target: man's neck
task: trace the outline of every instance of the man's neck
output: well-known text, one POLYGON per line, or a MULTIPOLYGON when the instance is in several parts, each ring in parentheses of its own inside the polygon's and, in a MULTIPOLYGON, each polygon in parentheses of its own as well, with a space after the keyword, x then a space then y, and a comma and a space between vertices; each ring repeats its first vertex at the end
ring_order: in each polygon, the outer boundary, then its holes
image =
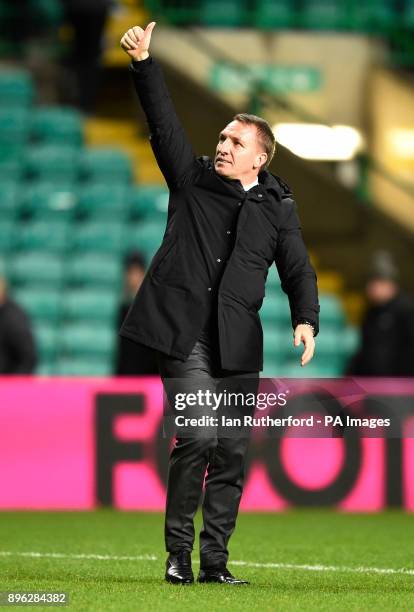
POLYGON ((221 175, 219 174, 223 179, 233 181, 238 181, 245 190, 249 189, 256 185, 260 183, 258 174, 256 175, 250 176, 247 178, 243 176, 244 177, 238 177, 221 175))
POLYGON ((248 182, 244 180, 241 180, 242 185, 244 190, 246 191, 248 190, 259 183, 257 175, 255 178, 248 182))

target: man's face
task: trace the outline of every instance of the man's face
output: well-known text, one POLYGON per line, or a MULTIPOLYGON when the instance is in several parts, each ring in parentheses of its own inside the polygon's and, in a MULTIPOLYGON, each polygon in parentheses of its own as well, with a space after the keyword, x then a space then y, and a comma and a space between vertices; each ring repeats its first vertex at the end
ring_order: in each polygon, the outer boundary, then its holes
POLYGON ((133 296, 137 292, 141 285, 145 275, 145 270, 141 266, 135 265, 130 265, 126 271, 125 278, 125 282, 127 291, 133 296))
POLYGON ((370 302, 374 304, 382 304, 386 303, 392 299, 395 295, 397 293, 398 287, 394 281, 385 279, 377 278, 379 279, 373 279, 368 282, 366 286, 366 294, 370 302))
POLYGON ((257 127, 253 124, 247 124, 234 120, 225 127, 220 134, 215 157, 214 164, 216 172, 221 175, 226 177, 240 180, 244 179, 253 181, 261 167, 265 163, 267 156, 259 142, 257 136, 257 127))

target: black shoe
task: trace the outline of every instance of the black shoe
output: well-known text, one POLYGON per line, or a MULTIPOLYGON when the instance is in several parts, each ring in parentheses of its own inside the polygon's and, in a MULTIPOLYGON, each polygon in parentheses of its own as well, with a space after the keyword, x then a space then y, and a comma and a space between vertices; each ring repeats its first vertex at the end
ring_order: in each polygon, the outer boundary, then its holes
POLYGON ((183 550, 175 554, 171 553, 166 562, 166 567, 165 580, 174 584, 192 584, 194 581, 194 577, 191 566, 191 551, 183 550))
POLYGON ((212 583, 231 584, 235 585, 242 584, 249 584, 248 581, 235 578, 225 567, 221 569, 200 569, 198 577, 198 583, 212 583))

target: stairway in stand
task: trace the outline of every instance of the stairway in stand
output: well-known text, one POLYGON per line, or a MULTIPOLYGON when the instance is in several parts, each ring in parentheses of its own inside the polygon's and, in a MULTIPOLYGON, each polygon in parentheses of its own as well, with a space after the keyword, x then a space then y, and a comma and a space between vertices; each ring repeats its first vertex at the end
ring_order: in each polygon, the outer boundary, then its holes
POLYGON ((136 123, 132 120, 124 120, 120 119, 96 117, 85 120, 85 139, 87 146, 119 148, 125 152, 130 156, 134 171, 134 179, 137 184, 164 184, 164 180, 154 158, 153 153, 148 138, 140 135, 137 128, 136 123))

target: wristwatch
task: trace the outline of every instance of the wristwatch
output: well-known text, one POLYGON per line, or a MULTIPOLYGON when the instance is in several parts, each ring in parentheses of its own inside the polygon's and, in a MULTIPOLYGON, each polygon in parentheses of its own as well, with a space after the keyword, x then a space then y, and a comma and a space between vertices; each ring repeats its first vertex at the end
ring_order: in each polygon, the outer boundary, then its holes
POLYGON ((310 326, 312 330, 313 336, 315 336, 315 329, 314 325, 310 322, 304 319, 299 319, 296 323, 296 325, 303 324, 310 326))

